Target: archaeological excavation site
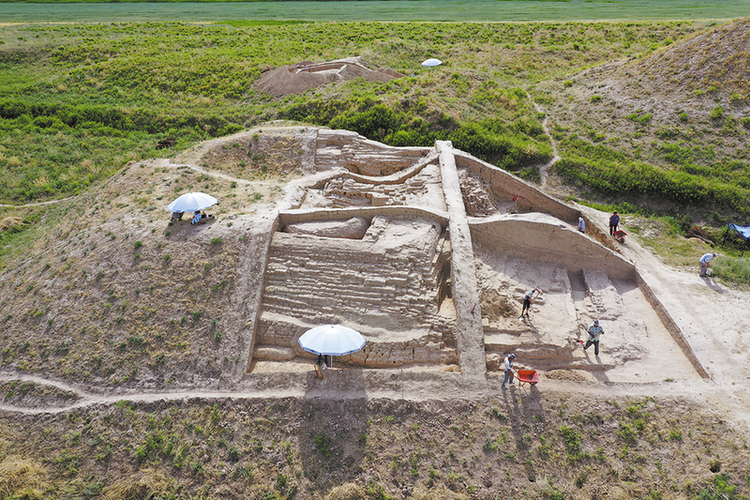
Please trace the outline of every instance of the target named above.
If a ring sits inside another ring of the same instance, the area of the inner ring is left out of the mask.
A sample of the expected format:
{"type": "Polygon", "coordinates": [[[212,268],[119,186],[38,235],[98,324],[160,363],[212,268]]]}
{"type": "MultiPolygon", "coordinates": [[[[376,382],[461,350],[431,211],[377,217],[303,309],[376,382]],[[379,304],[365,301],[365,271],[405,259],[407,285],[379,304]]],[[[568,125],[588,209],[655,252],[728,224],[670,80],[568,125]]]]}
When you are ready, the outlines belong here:
{"type": "MultiPolygon", "coordinates": [[[[302,174],[290,182],[282,199],[268,212],[267,241],[253,257],[259,270],[257,292],[244,297],[247,314],[244,376],[309,371],[316,358],[297,343],[304,331],[321,324],[340,324],[359,331],[367,341],[360,351],[334,359],[335,372],[355,372],[372,377],[407,373],[411,377],[451,377],[467,381],[499,376],[504,355],[515,352],[518,364],[538,371],[542,379],[600,382],[653,382],[665,379],[655,360],[668,354],[673,378],[696,379],[707,377],[677,324],[652,290],[649,280],[621,250],[622,245],[608,235],[603,214],[550,197],[526,181],[440,141],[432,147],[397,148],[374,142],[352,132],[319,128],[266,128],[263,137],[273,137],[299,153],[296,166],[302,174]],[[580,345],[593,321],[599,320],[604,330],[599,357],[580,345]],[[543,292],[533,304],[528,319],[519,319],[524,292],[535,287],[543,292]],[[576,225],[579,216],[587,221],[586,233],[578,232],[576,225]]],[[[254,142],[247,133],[232,140],[254,142]]]]}

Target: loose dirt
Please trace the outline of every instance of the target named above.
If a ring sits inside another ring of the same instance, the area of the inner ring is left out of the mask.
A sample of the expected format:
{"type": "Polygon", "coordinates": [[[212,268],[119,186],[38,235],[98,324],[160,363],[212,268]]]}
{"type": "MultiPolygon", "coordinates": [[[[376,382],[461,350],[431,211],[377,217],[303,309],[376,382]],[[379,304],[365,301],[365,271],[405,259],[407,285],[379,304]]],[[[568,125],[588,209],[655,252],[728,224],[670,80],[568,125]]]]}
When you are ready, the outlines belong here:
{"type": "Polygon", "coordinates": [[[370,67],[359,58],[347,58],[327,62],[317,63],[306,61],[291,65],[284,66],[264,73],[257,83],[258,88],[274,96],[279,96],[302,93],[307,90],[327,83],[345,81],[361,77],[367,81],[378,81],[385,82],[406,76],[391,69],[370,67]]]}

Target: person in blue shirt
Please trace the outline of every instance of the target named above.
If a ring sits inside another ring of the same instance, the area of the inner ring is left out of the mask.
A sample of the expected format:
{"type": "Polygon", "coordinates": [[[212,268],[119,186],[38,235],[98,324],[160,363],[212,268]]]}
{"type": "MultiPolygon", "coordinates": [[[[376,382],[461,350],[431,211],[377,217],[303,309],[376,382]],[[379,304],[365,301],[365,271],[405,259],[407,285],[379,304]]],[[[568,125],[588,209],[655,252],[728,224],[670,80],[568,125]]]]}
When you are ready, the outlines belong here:
{"type": "Polygon", "coordinates": [[[584,351],[593,344],[595,348],[595,355],[598,356],[599,354],[599,337],[604,334],[603,328],[600,325],[599,320],[595,320],[592,326],[590,326],[588,330],[589,338],[584,347],[584,351]]]}
{"type": "Polygon", "coordinates": [[[700,267],[700,272],[699,276],[704,277],[708,276],[708,269],[710,266],[710,262],[713,258],[717,256],[715,253],[706,253],[699,259],[700,267]]]}
{"type": "Polygon", "coordinates": [[[620,219],[620,218],[616,211],[615,210],[609,220],[609,232],[611,236],[614,236],[614,233],[618,230],[620,219]]]}

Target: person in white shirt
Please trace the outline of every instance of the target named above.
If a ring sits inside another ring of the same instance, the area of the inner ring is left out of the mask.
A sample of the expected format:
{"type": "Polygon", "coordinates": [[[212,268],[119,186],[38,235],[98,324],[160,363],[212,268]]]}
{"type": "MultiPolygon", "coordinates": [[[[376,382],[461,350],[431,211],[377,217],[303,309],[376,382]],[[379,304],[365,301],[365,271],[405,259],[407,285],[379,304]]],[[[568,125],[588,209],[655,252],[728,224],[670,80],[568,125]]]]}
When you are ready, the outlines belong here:
{"type": "Polygon", "coordinates": [[[528,311],[532,303],[532,299],[534,298],[535,294],[541,295],[542,291],[537,288],[533,288],[535,289],[530,290],[524,294],[523,299],[523,304],[521,316],[518,318],[521,319],[525,316],[524,315],[528,318],[528,311]]]}
{"type": "Polygon", "coordinates": [[[583,217],[579,217],[578,220],[578,230],[583,233],[585,232],[585,219],[584,221],[583,217]]]}

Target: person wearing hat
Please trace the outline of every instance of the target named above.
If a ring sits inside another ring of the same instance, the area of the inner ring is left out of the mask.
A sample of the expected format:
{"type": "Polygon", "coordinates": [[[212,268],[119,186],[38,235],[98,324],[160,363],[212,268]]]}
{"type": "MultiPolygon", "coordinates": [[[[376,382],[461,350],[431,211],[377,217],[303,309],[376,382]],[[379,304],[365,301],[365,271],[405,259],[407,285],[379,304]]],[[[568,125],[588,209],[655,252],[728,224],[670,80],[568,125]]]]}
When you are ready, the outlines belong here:
{"type": "Polygon", "coordinates": [[[528,291],[524,294],[523,299],[523,303],[522,312],[519,319],[523,319],[524,315],[528,318],[528,312],[532,303],[532,299],[533,299],[535,295],[540,296],[542,293],[541,289],[535,288],[528,291]]]}
{"type": "Polygon", "coordinates": [[[593,344],[595,347],[595,355],[598,356],[599,354],[599,337],[605,333],[600,325],[599,320],[595,320],[592,326],[590,326],[588,330],[589,338],[584,347],[584,351],[593,344]]]}
{"type": "Polygon", "coordinates": [[[614,236],[614,233],[618,230],[620,219],[619,215],[615,210],[609,220],[609,232],[611,236],[614,236]]]}
{"type": "Polygon", "coordinates": [[[583,217],[579,217],[578,220],[578,230],[583,233],[585,233],[585,221],[583,217]]]}
{"type": "Polygon", "coordinates": [[[506,389],[506,383],[514,384],[513,376],[514,378],[513,369],[513,360],[517,357],[512,352],[505,357],[504,362],[504,378],[501,387],[502,389],[506,389]]]}
{"type": "Polygon", "coordinates": [[[699,277],[706,277],[708,274],[708,269],[710,266],[710,261],[717,256],[715,253],[706,253],[699,259],[700,267],[700,272],[699,277]]]}

